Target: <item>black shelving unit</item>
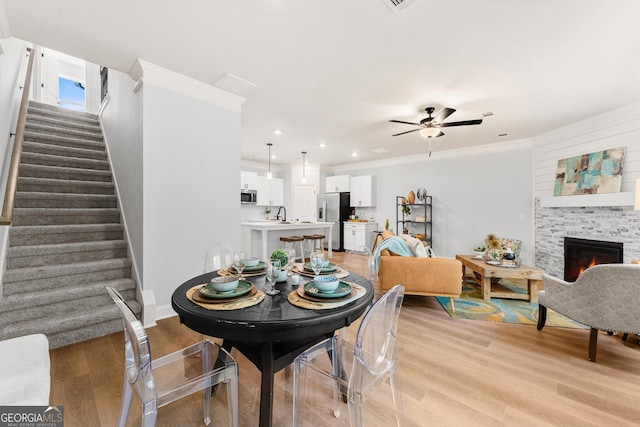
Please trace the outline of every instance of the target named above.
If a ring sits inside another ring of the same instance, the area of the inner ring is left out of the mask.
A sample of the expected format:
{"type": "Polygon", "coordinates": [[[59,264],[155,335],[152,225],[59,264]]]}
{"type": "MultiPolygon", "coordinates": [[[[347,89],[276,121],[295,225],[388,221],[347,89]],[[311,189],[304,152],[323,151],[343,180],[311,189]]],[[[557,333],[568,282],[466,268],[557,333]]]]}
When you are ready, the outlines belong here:
{"type": "Polygon", "coordinates": [[[426,235],[424,239],[430,247],[433,247],[432,238],[432,196],[426,196],[423,203],[416,203],[410,204],[408,203],[402,204],[403,196],[396,196],[396,217],[397,233],[400,234],[406,230],[411,235],[422,234],[426,235]],[[402,210],[405,205],[409,207],[412,212],[409,220],[402,210]],[[423,216],[426,221],[415,221],[416,216],[423,216]]]}

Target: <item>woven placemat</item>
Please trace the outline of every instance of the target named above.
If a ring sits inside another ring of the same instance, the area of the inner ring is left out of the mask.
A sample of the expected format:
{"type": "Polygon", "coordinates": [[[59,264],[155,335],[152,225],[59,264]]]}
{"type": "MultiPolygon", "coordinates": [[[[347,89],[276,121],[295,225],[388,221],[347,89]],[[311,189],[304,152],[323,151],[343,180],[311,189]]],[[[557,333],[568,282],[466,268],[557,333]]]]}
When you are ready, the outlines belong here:
{"type": "MultiPolygon", "coordinates": [[[[293,271],[295,271],[299,274],[303,276],[310,277],[315,277],[314,271],[308,271],[304,269],[304,263],[296,263],[293,267],[293,271]]],[[[343,278],[348,276],[349,272],[339,267],[335,271],[331,272],[320,273],[320,275],[332,275],[338,278],[343,278]]]]}
{"type": "Polygon", "coordinates": [[[230,300],[222,300],[213,302],[202,302],[197,295],[194,299],[194,296],[204,284],[200,284],[189,289],[186,293],[187,298],[194,303],[208,310],[235,310],[250,307],[258,304],[265,298],[265,294],[262,291],[255,289],[255,292],[251,291],[245,296],[240,297],[230,300]]]}
{"type": "Polygon", "coordinates": [[[346,305],[366,295],[366,289],[358,284],[352,283],[348,283],[352,288],[351,294],[347,297],[341,298],[334,300],[320,300],[320,298],[314,298],[306,295],[301,287],[288,294],[288,300],[291,304],[301,308],[317,310],[330,309],[338,308],[346,305]]]}

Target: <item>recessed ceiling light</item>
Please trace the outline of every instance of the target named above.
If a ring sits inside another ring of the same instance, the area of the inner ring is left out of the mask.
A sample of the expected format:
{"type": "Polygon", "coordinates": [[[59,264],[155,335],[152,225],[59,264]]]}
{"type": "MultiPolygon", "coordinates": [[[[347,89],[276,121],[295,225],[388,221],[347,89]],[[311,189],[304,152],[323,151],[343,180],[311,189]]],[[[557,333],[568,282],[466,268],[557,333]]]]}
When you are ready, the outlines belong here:
{"type": "Polygon", "coordinates": [[[321,148],[326,148],[327,146],[327,144],[323,142],[324,143],[320,143],[319,146],[321,148]]]}
{"type": "Polygon", "coordinates": [[[283,130],[281,129],[274,129],[273,131],[274,135],[281,135],[283,132],[283,130]]]}
{"type": "Polygon", "coordinates": [[[357,157],[358,155],[358,153],[354,151],[354,152],[351,153],[352,158],[353,157],[357,157]]]}

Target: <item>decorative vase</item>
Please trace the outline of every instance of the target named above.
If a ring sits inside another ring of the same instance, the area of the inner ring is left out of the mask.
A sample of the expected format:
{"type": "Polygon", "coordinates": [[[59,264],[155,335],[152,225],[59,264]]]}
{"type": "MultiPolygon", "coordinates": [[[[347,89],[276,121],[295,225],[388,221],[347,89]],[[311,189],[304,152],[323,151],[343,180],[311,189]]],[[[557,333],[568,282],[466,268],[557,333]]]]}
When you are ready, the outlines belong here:
{"type": "Polygon", "coordinates": [[[281,269],[281,270],[278,277],[276,281],[279,282],[283,282],[287,280],[287,272],[285,269],[281,269]]]}

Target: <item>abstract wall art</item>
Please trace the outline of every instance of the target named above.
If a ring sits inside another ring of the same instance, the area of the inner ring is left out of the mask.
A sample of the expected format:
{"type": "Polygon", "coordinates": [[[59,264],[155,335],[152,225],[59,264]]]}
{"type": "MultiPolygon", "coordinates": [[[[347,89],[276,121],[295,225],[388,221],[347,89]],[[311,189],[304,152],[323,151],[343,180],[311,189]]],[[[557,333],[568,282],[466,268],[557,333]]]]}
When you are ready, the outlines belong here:
{"type": "Polygon", "coordinates": [[[592,153],[559,160],[557,168],[554,190],[554,196],[612,193],[620,191],[622,176],[623,162],[626,151],[626,146],[592,153]]]}

